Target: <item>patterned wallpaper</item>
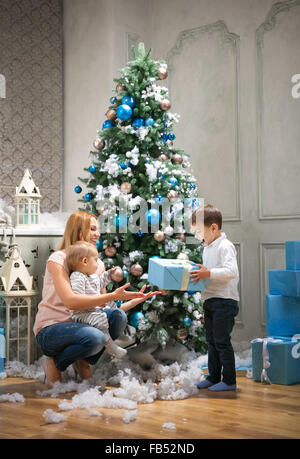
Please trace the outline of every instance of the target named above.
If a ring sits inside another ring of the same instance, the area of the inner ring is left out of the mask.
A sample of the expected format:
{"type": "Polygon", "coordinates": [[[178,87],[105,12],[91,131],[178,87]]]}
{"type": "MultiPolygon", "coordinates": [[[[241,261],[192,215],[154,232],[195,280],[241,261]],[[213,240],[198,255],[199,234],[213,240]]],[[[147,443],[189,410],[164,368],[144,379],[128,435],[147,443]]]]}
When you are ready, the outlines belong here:
{"type": "Polygon", "coordinates": [[[14,205],[15,187],[19,185],[26,168],[30,169],[34,180],[42,193],[41,212],[52,212],[60,210],[61,206],[63,163],[63,68],[62,31],[62,0],[0,0],[0,74],[4,75],[6,86],[6,98],[0,98],[0,197],[8,204],[14,205]]]}

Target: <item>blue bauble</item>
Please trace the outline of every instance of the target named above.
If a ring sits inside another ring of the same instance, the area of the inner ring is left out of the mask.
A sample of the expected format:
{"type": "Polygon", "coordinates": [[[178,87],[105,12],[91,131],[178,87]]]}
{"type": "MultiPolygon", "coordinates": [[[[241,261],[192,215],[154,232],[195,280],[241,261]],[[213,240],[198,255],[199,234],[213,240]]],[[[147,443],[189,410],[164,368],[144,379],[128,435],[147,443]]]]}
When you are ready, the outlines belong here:
{"type": "Polygon", "coordinates": [[[101,237],[99,237],[97,242],[96,245],[98,251],[101,251],[103,248],[103,241],[101,237]]]}
{"type": "Polygon", "coordinates": [[[172,187],[176,187],[178,183],[178,181],[175,177],[171,177],[168,181],[168,182],[172,187]]]}
{"type": "Polygon", "coordinates": [[[190,184],[189,188],[192,189],[196,189],[196,184],[190,184]]]}
{"type": "Polygon", "coordinates": [[[123,121],[129,120],[132,115],[132,109],[129,105],[125,104],[123,104],[119,106],[117,110],[117,117],[123,121]]]}
{"type": "Polygon", "coordinates": [[[198,199],[196,198],[187,198],[186,200],[185,198],[185,203],[188,207],[192,207],[192,209],[194,209],[200,206],[200,203],[198,199]]]}
{"type": "Polygon", "coordinates": [[[120,163],[120,167],[124,170],[128,168],[129,167],[131,166],[127,163],[120,163]]]}
{"type": "Polygon", "coordinates": [[[136,233],[136,236],[141,237],[142,237],[144,233],[140,230],[136,233]]]}
{"type": "Polygon", "coordinates": [[[113,104],[115,104],[116,98],[117,97],[111,97],[110,99],[110,103],[113,104]]]}
{"type": "Polygon", "coordinates": [[[185,317],[187,318],[184,318],[183,322],[184,326],[188,327],[190,326],[192,322],[190,318],[189,317],[185,317]]]}
{"type": "Polygon", "coordinates": [[[130,106],[132,109],[135,105],[135,98],[133,96],[127,95],[122,98],[122,104],[124,104],[130,106]]]}
{"type": "Polygon", "coordinates": [[[123,269],[124,278],[127,278],[129,273],[127,270],[123,269]]]}
{"type": "Polygon", "coordinates": [[[149,209],[145,214],[145,219],[146,223],[153,224],[158,224],[161,219],[161,215],[159,211],[156,209],[149,209]]]}
{"type": "Polygon", "coordinates": [[[186,291],[186,293],[190,294],[194,294],[197,292],[195,291],[186,291]]]}
{"type": "Polygon", "coordinates": [[[109,120],[107,120],[103,123],[102,128],[102,129],[111,128],[109,127],[114,127],[115,125],[115,123],[109,120]]]}
{"type": "Polygon", "coordinates": [[[132,123],[133,126],[138,127],[142,127],[144,124],[144,119],[142,118],[135,118],[132,123]]]}
{"type": "Polygon", "coordinates": [[[82,192],[82,188],[78,185],[74,188],[75,193],[79,194],[80,193],[82,192]]]}
{"type": "Polygon", "coordinates": [[[140,321],[144,319],[144,314],[141,312],[137,311],[132,313],[131,313],[129,317],[129,323],[136,328],[138,328],[139,324],[140,321]]]}
{"type": "Polygon", "coordinates": [[[85,200],[87,201],[91,201],[92,200],[94,196],[93,197],[93,193],[88,193],[86,194],[85,195],[85,200]]]}
{"type": "Polygon", "coordinates": [[[158,204],[163,204],[165,200],[165,198],[161,195],[157,195],[155,198],[155,202],[158,204]]]}
{"type": "Polygon", "coordinates": [[[121,300],[116,300],[115,303],[118,308],[121,306],[122,302],[121,300]]]}
{"type": "Polygon", "coordinates": [[[168,136],[168,139],[172,141],[176,138],[176,137],[174,133],[170,133],[168,136]]]}
{"type": "Polygon", "coordinates": [[[160,180],[164,181],[165,179],[165,174],[161,174],[159,177],[160,180]]]}
{"type": "Polygon", "coordinates": [[[145,125],[149,127],[153,126],[155,123],[154,119],[150,117],[145,120],[145,125]]]}
{"type": "Polygon", "coordinates": [[[96,167],[93,165],[91,165],[88,170],[90,173],[94,174],[96,171],[96,167]]]}
{"type": "Polygon", "coordinates": [[[168,135],[167,134],[163,134],[162,139],[164,142],[167,142],[168,138],[168,135]]]}
{"type": "Polygon", "coordinates": [[[126,217],[128,216],[124,214],[120,214],[115,217],[115,221],[116,227],[123,227],[127,226],[127,225],[129,218],[130,217],[126,217]]]}

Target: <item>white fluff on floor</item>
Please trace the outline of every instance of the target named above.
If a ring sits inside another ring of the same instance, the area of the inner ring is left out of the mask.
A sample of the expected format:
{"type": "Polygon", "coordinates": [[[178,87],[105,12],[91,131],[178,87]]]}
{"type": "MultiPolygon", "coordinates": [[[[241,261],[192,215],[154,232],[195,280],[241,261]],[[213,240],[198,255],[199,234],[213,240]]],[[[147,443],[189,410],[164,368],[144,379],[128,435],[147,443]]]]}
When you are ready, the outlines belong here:
{"type": "Polygon", "coordinates": [[[172,430],[176,430],[176,426],[175,423],[170,422],[168,423],[164,423],[162,426],[162,428],[172,430]]]}
{"type": "Polygon", "coordinates": [[[13,403],[20,402],[22,403],[25,402],[25,399],[23,395],[17,392],[12,394],[7,393],[7,394],[0,395],[0,402],[9,402],[13,403]]]}
{"type": "MultiPolygon", "coordinates": [[[[174,400],[185,399],[199,392],[194,385],[194,381],[200,381],[205,378],[201,367],[207,365],[207,355],[199,355],[193,351],[189,351],[182,345],[176,345],[172,348],[168,348],[164,351],[158,350],[152,357],[152,366],[149,366],[148,350],[145,351],[145,359],[143,359],[143,353],[139,354],[137,359],[138,363],[131,360],[136,357],[129,354],[123,359],[112,359],[105,352],[96,366],[92,367],[93,375],[89,380],[78,382],[74,381],[74,373],[71,366],[62,374],[62,382],[56,382],[52,388],[41,391],[37,391],[38,395],[56,397],[63,393],[76,392],[71,400],[62,400],[58,407],[62,412],[78,408],[85,409],[91,414],[94,408],[126,409],[131,415],[124,416],[123,421],[127,421],[137,408],[137,404],[152,403],[156,400],[174,400]]],[[[43,373],[42,362],[46,357],[42,357],[32,365],[27,366],[19,362],[9,362],[6,366],[7,377],[18,376],[43,380],[43,373]]],[[[251,366],[251,349],[247,349],[235,354],[236,366],[251,366]]]]}
{"type": "Polygon", "coordinates": [[[66,416],[60,413],[55,412],[51,409],[46,409],[43,414],[43,416],[47,423],[59,423],[64,421],[68,418],[66,416]]]}
{"type": "Polygon", "coordinates": [[[137,419],[137,415],[138,411],[137,410],[127,411],[129,410],[124,410],[124,414],[123,421],[125,423],[129,423],[137,419]]]}

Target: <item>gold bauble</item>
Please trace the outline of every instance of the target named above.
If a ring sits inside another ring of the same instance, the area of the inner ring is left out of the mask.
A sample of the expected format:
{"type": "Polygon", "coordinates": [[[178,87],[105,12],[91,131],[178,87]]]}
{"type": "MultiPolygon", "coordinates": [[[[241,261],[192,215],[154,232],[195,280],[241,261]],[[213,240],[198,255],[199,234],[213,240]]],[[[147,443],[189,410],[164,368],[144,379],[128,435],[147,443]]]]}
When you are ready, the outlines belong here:
{"type": "Polygon", "coordinates": [[[163,153],[157,158],[162,161],[163,161],[163,162],[168,160],[169,159],[167,155],[163,153]]]}
{"type": "Polygon", "coordinates": [[[116,92],[118,93],[124,90],[125,90],[125,88],[122,84],[118,83],[116,87],[116,92]]]}
{"type": "Polygon", "coordinates": [[[168,74],[167,70],[164,72],[160,71],[159,69],[158,71],[158,76],[160,80],[163,80],[167,78],[168,74]]]}
{"type": "Polygon", "coordinates": [[[112,109],[110,109],[106,112],[106,116],[109,120],[113,121],[117,118],[116,111],[112,109]]]}
{"type": "Polygon", "coordinates": [[[157,242],[161,242],[164,241],[166,236],[164,232],[160,230],[158,231],[154,234],[154,238],[157,242]]]}
{"type": "Polygon", "coordinates": [[[120,267],[116,267],[114,272],[111,275],[112,280],[116,282],[120,282],[124,279],[124,275],[123,271],[120,267]]]}
{"type": "Polygon", "coordinates": [[[178,329],[177,334],[177,338],[181,340],[185,340],[188,334],[187,333],[185,329],[178,329]]]}
{"type": "Polygon", "coordinates": [[[167,194],[167,196],[170,201],[171,202],[175,202],[177,200],[178,196],[178,191],[174,190],[170,190],[167,194]]]}
{"type": "Polygon", "coordinates": [[[160,108],[165,111],[169,110],[171,107],[171,103],[169,99],[163,99],[160,104],[160,108]]]}
{"type": "Polygon", "coordinates": [[[174,237],[178,240],[182,242],[185,242],[186,240],[186,236],[184,234],[178,233],[180,234],[176,234],[174,237]]]}
{"type": "Polygon", "coordinates": [[[104,148],[105,144],[104,140],[99,138],[98,138],[94,140],[93,144],[94,148],[95,148],[100,151],[101,150],[104,148]]]}
{"type": "Polygon", "coordinates": [[[123,182],[120,187],[121,191],[122,192],[126,194],[130,193],[131,191],[132,186],[131,185],[129,182],[123,182]]]}
{"type": "Polygon", "coordinates": [[[143,268],[142,267],[139,263],[137,263],[133,264],[130,268],[130,271],[133,276],[137,277],[141,276],[143,272],[143,268]]]}
{"type": "Polygon", "coordinates": [[[105,255],[108,257],[114,257],[116,254],[116,248],[112,246],[110,246],[106,248],[105,251],[105,255]]]}
{"type": "Polygon", "coordinates": [[[187,254],[183,252],[181,252],[181,254],[180,252],[176,258],[180,260],[189,260],[189,258],[187,254]]]}
{"type": "Polygon", "coordinates": [[[182,164],[183,160],[182,156],[179,154],[173,154],[171,160],[173,164],[182,164]]]}

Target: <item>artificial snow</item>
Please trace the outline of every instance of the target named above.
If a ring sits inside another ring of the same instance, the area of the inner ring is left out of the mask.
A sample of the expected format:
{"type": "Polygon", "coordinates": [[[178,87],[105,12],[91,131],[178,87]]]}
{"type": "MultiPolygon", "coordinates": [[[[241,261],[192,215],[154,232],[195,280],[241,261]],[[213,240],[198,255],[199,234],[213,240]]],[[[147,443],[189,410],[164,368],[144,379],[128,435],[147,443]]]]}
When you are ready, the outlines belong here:
{"type": "Polygon", "coordinates": [[[123,419],[122,419],[124,423],[129,423],[137,419],[137,410],[127,411],[129,410],[124,410],[124,415],[123,419]]]}
{"type": "Polygon", "coordinates": [[[16,392],[16,393],[9,394],[9,393],[1,395],[0,398],[0,403],[3,402],[9,402],[13,403],[20,402],[22,403],[25,402],[25,399],[23,395],[19,393],[16,392]]]}
{"type": "Polygon", "coordinates": [[[163,428],[171,430],[176,430],[176,426],[175,423],[171,422],[167,423],[165,423],[162,425],[162,429],[163,428]]]}
{"type": "Polygon", "coordinates": [[[66,416],[60,413],[55,412],[51,409],[46,409],[43,414],[43,416],[47,423],[59,423],[64,421],[67,419],[66,416]]]}

